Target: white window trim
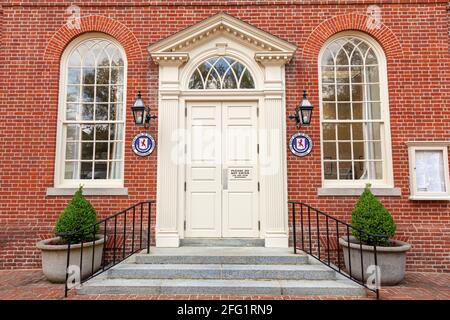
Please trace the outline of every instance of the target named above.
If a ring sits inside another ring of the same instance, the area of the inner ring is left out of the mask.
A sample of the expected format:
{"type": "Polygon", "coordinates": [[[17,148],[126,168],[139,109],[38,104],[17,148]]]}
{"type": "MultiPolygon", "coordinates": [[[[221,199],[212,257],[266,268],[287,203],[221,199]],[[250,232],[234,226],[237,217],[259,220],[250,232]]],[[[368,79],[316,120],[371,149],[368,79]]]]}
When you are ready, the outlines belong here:
{"type": "Polygon", "coordinates": [[[416,141],[412,142],[407,142],[408,149],[409,161],[410,187],[410,200],[450,200],[450,177],[449,173],[448,150],[448,146],[450,145],[450,141],[416,141]],[[443,155],[444,175],[446,192],[421,192],[417,191],[416,180],[415,162],[416,158],[416,150],[425,151],[442,151],[443,155]]]}
{"type": "Polygon", "coordinates": [[[390,125],[389,98],[388,87],[387,66],[387,62],[385,54],[382,48],[376,40],[371,37],[360,32],[350,31],[345,31],[334,35],[327,40],[322,47],[318,57],[319,92],[320,116],[321,163],[322,179],[322,187],[318,191],[324,195],[331,195],[335,193],[342,196],[341,192],[334,192],[335,189],[347,188],[348,189],[363,188],[370,183],[373,188],[386,189],[394,189],[393,192],[388,192],[387,195],[397,196],[401,194],[398,189],[394,188],[392,157],[392,151],[390,125]],[[359,38],[369,43],[377,55],[379,67],[380,87],[380,99],[382,107],[382,118],[384,123],[383,128],[381,133],[383,137],[384,146],[382,153],[384,161],[383,170],[383,180],[360,180],[356,181],[336,180],[326,180],[325,176],[323,156],[323,126],[322,85],[321,60],[327,46],[332,42],[339,38],[348,36],[359,38]]]}
{"type": "MultiPolygon", "coordinates": [[[[124,63],[124,79],[123,108],[123,137],[126,138],[126,112],[127,90],[127,78],[128,64],[126,52],[118,41],[112,37],[102,33],[88,33],[78,37],[69,44],[65,50],[61,58],[60,69],[59,96],[58,109],[57,134],[55,162],[54,187],[47,190],[47,195],[65,195],[67,190],[71,190],[73,188],[77,188],[81,185],[85,188],[116,190],[111,194],[115,194],[119,189],[119,193],[126,193],[127,191],[124,187],[125,155],[125,139],[122,154],[122,179],[106,180],[83,180],[79,179],[67,180],[64,179],[64,172],[65,140],[63,126],[65,117],[67,81],[67,74],[68,70],[67,66],[70,55],[75,48],[81,43],[89,39],[104,39],[113,42],[121,52],[124,63]],[[57,189],[61,189],[61,192],[57,192],[57,189]]],[[[99,194],[109,195],[111,192],[99,192],[99,194]]],[[[96,196],[98,192],[93,192],[96,196]]]]}

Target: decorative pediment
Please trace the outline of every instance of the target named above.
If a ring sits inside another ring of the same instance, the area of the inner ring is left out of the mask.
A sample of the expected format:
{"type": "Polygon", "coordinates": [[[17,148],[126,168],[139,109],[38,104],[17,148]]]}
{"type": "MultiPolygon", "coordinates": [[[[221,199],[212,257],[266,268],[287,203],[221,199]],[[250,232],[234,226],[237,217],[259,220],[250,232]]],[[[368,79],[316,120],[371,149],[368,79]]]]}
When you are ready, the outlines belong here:
{"type": "Polygon", "coordinates": [[[233,37],[240,42],[255,49],[256,54],[255,59],[263,63],[269,61],[289,62],[297,48],[296,46],[271,34],[242,21],[225,13],[219,13],[215,15],[151,45],[148,49],[155,63],[173,62],[177,61],[184,62],[189,58],[188,52],[195,46],[208,40],[209,38],[223,34],[233,37]]]}

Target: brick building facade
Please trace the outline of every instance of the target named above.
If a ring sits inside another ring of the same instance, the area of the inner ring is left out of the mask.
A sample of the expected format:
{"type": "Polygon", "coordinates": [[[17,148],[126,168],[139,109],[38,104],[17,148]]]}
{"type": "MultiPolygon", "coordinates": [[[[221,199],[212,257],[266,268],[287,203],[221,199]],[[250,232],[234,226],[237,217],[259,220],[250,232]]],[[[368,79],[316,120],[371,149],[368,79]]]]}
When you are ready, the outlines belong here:
{"type": "MultiPolygon", "coordinates": [[[[392,151],[384,154],[392,157],[392,188],[379,188],[380,199],[392,214],[397,224],[397,237],[406,237],[413,247],[407,259],[407,270],[443,272],[450,272],[450,202],[446,200],[411,200],[409,142],[450,142],[450,98],[449,3],[443,0],[351,1],[320,0],[300,1],[156,1],[79,1],[80,14],[79,29],[68,25],[70,2],[45,0],[5,1],[0,4],[0,142],[0,269],[35,268],[40,265],[39,251],[35,247],[36,242],[51,235],[55,220],[71,197],[55,190],[55,161],[58,157],[57,144],[58,111],[60,107],[60,90],[61,60],[67,47],[81,36],[97,33],[107,34],[122,47],[126,56],[125,129],[124,144],[123,193],[118,195],[88,195],[100,216],[105,217],[139,201],[157,198],[157,164],[161,142],[150,157],[138,158],[130,147],[134,136],[143,130],[135,126],[131,110],[137,91],[142,91],[143,98],[156,114],[162,113],[159,97],[159,67],[149,53],[148,47],[202,21],[223,12],[297,47],[285,68],[285,116],[291,114],[302,98],[303,90],[307,90],[311,103],[315,106],[310,127],[302,128],[314,141],[313,151],[308,157],[296,157],[285,147],[287,174],[287,198],[304,202],[347,222],[358,196],[347,194],[356,190],[352,188],[339,195],[339,187],[325,188],[322,160],[321,127],[321,83],[318,62],[322,49],[329,39],[344,32],[356,32],[374,40],[384,51],[387,66],[388,114],[389,140],[380,143],[391,145],[392,151]],[[372,5],[379,9],[379,19],[373,27],[368,9],[372,5]]],[[[294,122],[286,120],[285,145],[297,130],[294,122]]],[[[150,133],[158,140],[158,127],[165,118],[160,117],[151,124],[150,133]]],[[[448,180],[448,159],[444,159],[444,178],[448,180]]]]}

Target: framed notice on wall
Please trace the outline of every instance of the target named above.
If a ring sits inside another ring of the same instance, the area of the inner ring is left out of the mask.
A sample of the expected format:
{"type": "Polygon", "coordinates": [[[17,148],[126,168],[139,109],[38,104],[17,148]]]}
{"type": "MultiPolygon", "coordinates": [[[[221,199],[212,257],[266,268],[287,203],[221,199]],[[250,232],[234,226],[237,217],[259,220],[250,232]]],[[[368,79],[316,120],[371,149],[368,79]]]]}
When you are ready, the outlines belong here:
{"type": "Polygon", "coordinates": [[[416,142],[412,143],[408,143],[409,151],[410,179],[410,198],[413,200],[450,200],[450,186],[449,179],[448,156],[448,148],[449,142],[416,142]]]}

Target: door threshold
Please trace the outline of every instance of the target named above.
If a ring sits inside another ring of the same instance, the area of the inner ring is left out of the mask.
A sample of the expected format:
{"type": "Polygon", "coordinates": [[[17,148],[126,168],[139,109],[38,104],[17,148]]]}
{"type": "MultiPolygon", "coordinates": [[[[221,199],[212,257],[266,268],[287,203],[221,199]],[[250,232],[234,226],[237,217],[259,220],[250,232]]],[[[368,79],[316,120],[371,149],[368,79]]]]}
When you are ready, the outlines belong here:
{"type": "Polygon", "coordinates": [[[258,238],[186,238],[180,240],[180,246],[201,247],[265,247],[265,240],[258,238]]]}

